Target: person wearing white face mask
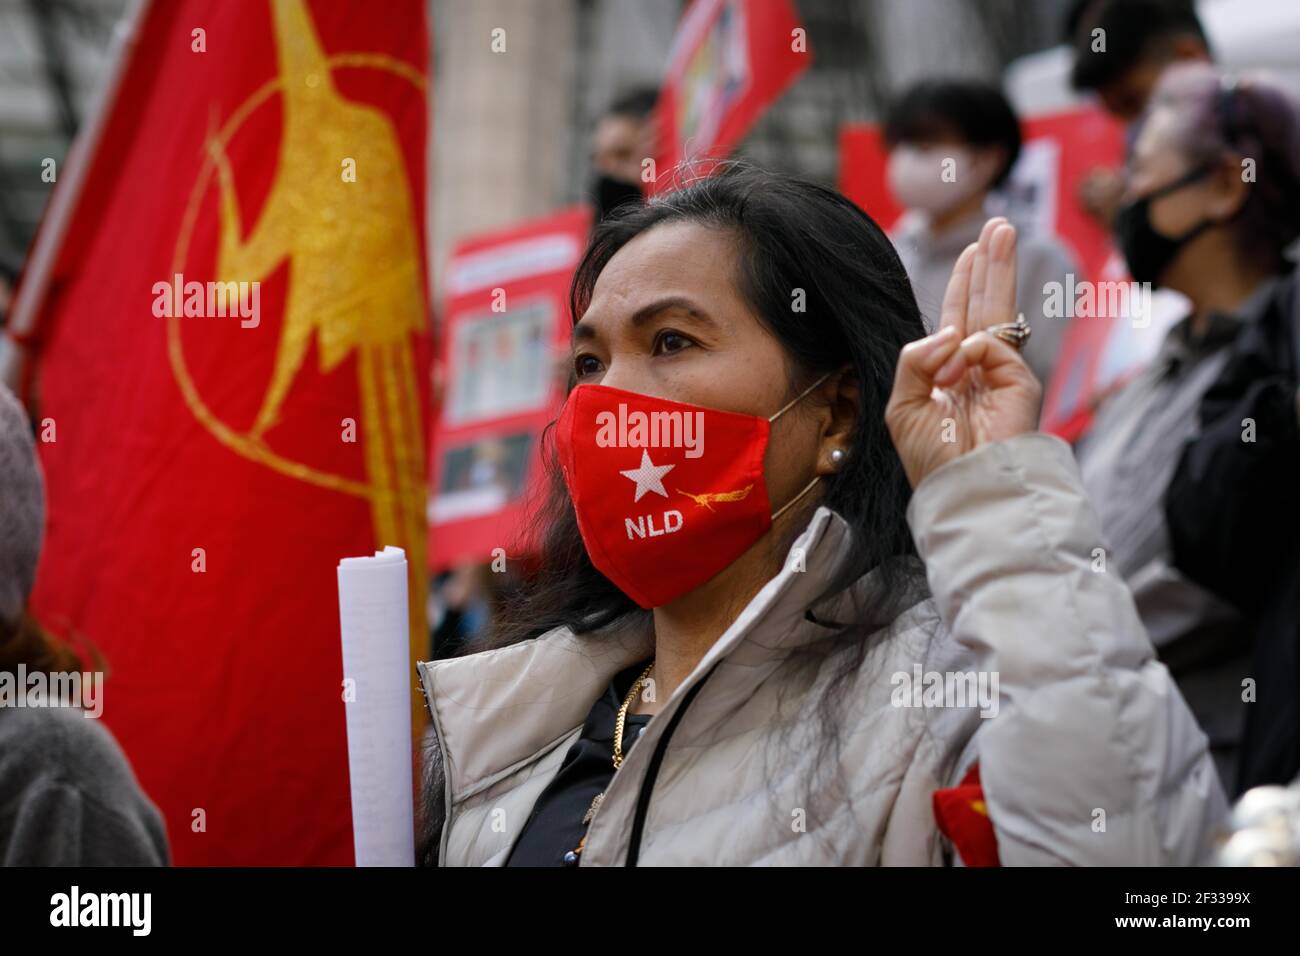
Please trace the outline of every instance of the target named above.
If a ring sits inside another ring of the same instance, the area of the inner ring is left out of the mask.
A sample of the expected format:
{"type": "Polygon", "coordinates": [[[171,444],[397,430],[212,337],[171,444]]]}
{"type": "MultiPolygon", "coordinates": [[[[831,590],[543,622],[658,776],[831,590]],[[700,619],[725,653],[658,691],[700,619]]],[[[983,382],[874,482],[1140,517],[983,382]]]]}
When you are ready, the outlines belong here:
{"type": "MultiPolygon", "coordinates": [[[[989,195],[1005,181],[1019,154],[1022,141],[1018,120],[1002,93],[993,86],[970,80],[929,80],[910,87],[891,103],[884,124],[884,138],[889,147],[888,184],[896,199],[908,209],[890,233],[910,279],[927,329],[935,329],[946,284],[961,251],[977,240],[987,216],[985,208],[989,195]]],[[[1016,307],[1033,330],[1023,354],[1033,373],[1047,385],[1064,335],[1067,318],[1043,316],[1046,285],[1053,282],[1066,283],[1066,274],[1077,273],[1074,257],[1054,238],[1022,228],[1016,307]]]]}

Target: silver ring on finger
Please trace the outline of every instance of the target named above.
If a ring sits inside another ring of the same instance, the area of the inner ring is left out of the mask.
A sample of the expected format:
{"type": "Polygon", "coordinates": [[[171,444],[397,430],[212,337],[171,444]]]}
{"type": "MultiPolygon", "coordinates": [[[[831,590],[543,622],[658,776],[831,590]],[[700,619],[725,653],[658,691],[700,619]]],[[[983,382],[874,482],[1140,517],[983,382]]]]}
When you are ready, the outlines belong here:
{"type": "Polygon", "coordinates": [[[1022,313],[1014,323],[1004,323],[990,326],[986,331],[1020,351],[1022,351],[1031,334],[1031,330],[1022,313]]]}

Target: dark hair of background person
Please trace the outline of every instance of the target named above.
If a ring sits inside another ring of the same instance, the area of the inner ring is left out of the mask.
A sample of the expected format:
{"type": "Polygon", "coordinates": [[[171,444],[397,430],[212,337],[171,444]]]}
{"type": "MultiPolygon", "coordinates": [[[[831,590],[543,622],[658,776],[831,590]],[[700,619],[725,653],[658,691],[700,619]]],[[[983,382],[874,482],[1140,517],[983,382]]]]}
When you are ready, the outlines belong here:
{"type": "Polygon", "coordinates": [[[639,120],[644,120],[652,113],[658,99],[659,91],[653,87],[639,87],[626,91],[613,100],[603,114],[607,116],[624,116],[639,120]]]}
{"type": "Polygon", "coordinates": [[[3,288],[0,298],[0,329],[8,324],[9,313],[12,309],[12,303],[21,269],[21,259],[2,245],[0,245],[0,284],[3,288]]]}
{"type": "Polygon", "coordinates": [[[1160,57],[1174,38],[1193,35],[1209,50],[1208,39],[1191,0],[1077,0],[1066,18],[1065,41],[1074,48],[1075,59],[1071,74],[1071,84],[1078,91],[1095,91],[1114,82],[1149,58],[1160,57]],[[1093,52],[1093,30],[1104,30],[1105,53],[1093,52]]]}
{"type": "Polygon", "coordinates": [[[16,286],[21,269],[21,259],[15,254],[0,246],[0,280],[6,281],[10,286],[16,286]]]}
{"type": "Polygon", "coordinates": [[[1006,180],[1020,153],[1022,142],[1020,124],[1006,96],[995,86],[980,81],[959,79],[934,79],[920,82],[907,88],[888,105],[883,124],[884,139],[890,147],[903,143],[919,143],[954,138],[975,147],[1000,147],[1005,153],[1004,163],[990,185],[994,189],[1006,180]]]}
{"type": "MultiPolygon", "coordinates": [[[[836,730],[846,686],[864,665],[870,635],[929,594],[905,515],[911,491],[884,421],[897,359],[903,346],[925,334],[911,285],[894,248],[877,224],[852,202],[829,188],[729,161],[716,175],[696,180],[641,205],[625,206],[596,227],[571,285],[571,318],[576,324],[588,307],[597,279],[612,257],[634,238],[662,224],[687,222],[716,230],[720,242],[734,242],[739,254],[738,290],[760,320],[783,344],[787,358],[787,381],[774,385],[773,409],[792,398],[824,373],[845,369],[859,384],[856,430],[842,471],[822,479],[820,502],[841,516],[853,529],[851,549],[837,578],[825,581],[820,597],[832,596],[874,570],[864,587],[854,589],[850,619],[828,622],[828,638],[810,643],[791,662],[807,667],[848,646],[843,666],[827,676],[828,690],[817,702],[821,732],[816,741],[822,765],[832,779],[840,742],[836,730]],[[805,289],[806,312],[791,310],[791,289],[805,289]]],[[[540,542],[536,570],[498,616],[489,635],[462,648],[463,654],[505,646],[565,625],[578,634],[649,624],[649,616],[594,567],[582,543],[573,506],[556,460],[552,429],[548,426],[541,445],[550,489],[536,509],[532,540],[540,542]]],[[[781,545],[787,549],[805,526],[796,520],[781,545]]]]}

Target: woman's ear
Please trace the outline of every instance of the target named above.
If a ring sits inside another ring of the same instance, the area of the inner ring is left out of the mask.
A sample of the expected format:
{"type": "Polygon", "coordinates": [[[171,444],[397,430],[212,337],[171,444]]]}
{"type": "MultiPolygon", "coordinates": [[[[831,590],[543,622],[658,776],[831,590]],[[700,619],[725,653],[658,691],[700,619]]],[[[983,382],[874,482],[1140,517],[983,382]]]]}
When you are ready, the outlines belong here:
{"type": "Polygon", "coordinates": [[[1229,154],[1219,165],[1215,171],[1213,196],[1207,210],[1208,215],[1218,222],[1226,222],[1238,213],[1247,200],[1252,177],[1248,160],[1236,154],[1229,154]]]}
{"type": "Polygon", "coordinates": [[[854,371],[847,366],[828,378],[821,389],[829,414],[821,438],[817,467],[817,475],[830,475],[842,470],[846,458],[853,453],[852,440],[856,432],[859,409],[859,382],[854,371]]]}

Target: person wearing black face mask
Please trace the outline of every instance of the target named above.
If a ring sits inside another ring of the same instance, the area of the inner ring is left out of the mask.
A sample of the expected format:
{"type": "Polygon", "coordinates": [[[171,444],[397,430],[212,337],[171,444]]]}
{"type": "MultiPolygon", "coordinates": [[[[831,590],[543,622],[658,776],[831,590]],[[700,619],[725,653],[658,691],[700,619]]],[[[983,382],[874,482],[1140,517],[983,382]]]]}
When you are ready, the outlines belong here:
{"type": "Polygon", "coordinates": [[[1279,251],[1300,233],[1300,105],[1267,88],[1243,87],[1235,97],[1247,100],[1250,116],[1269,133],[1251,145],[1263,170],[1255,187],[1264,193],[1245,205],[1239,219],[1258,240],[1250,254],[1277,275],[1266,286],[1231,347],[1224,370],[1200,402],[1200,434],[1186,445],[1166,495],[1166,513],[1175,564],[1188,576],[1241,608],[1248,616],[1248,633],[1255,647],[1249,675],[1254,679],[1236,780],[1223,780],[1232,794],[1260,785],[1289,783],[1300,774],[1300,493],[1300,273],[1283,262],[1279,251]]]}
{"type": "Polygon", "coordinates": [[[1281,252],[1300,232],[1300,148],[1293,105],[1282,92],[1262,82],[1237,85],[1204,63],[1172,66],[1161,77],[1136,140],[1115,233],[1135,281],[1171,289],[1190,299],[1191,313],[1170,330],[1152,364],[1103,404],[1090,431],[1077,450],[1085,485],[1099,513],[1110,545],[1106,569],[1125,576],[1155,645],[1208,736],[1222,780],[1233,781],[1246,712],[1241,682],[1252,675],[1250,628],[1224,592],[1186,576],[1175,561],[1164,506],[1165,493],[1186,441],[1195,434],[1202,397],[1221,375],[1236,336],[1272,307],[1289,268],[1281,252]]]}
{"type": "Polygon", "coordinates": [[[654,153],[654,133],[653,112],[658,96],[657,89],[642,88],[631,91],[615,100],[597,122],[592,138],[590,198],[595,210],[594,221],[599,222],[624,203],[642,201],[642,161],[654,153]]]}
{"type": "Polygon", "coordinates": [[[1165,236],[1152,226],[1150,209],[1152,202],[1203,180],[1215,171],[1215,163],[1203,161],[1167,184],[1121,205],[1117,212],[1114,226],[1116,239],[1134,281],[1159,287],[1161,275],[1185,245],[1216,224],[1214,219],[1207,217],[1174,237],[1165,236]]]}
{"type": "Polygon", "coordinates": [[[590,187],[591,199],[595,208],[595,222],[605,218],[617,208],[627,203],[640,202],[644,196],[638,183],[634,181],[629,182],[606,173],[594,173],[590,187]]]}
{"type": "MultiPolygon", "coordinates": [[[[1172,64],[1213,59],[1210,41],[1191,0],[1074,0],[1065,25],[1065,40],[1073,49],[1074,60],[1070,79],[1074,90],[1095,94],[1104,110],[1125,125],[1126,154],[1132,151],[1138,129],[1136,121],[1146,109],[1161,73],[1172,64]],[[1097,45],[1098,30],[1107,38],[1107,44],[1097,45]]],[[[1118,170],[1102,167],[1092,169],[1081,184],[1080,198],[1085,212],[1108,229],[1113,227],[1123,185],[1118,170]]]]}

